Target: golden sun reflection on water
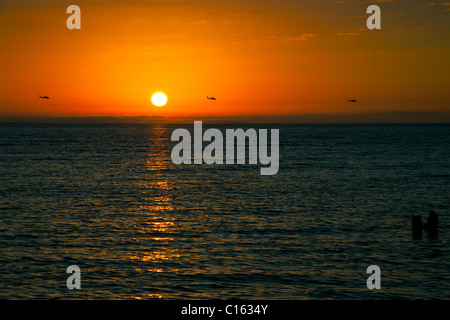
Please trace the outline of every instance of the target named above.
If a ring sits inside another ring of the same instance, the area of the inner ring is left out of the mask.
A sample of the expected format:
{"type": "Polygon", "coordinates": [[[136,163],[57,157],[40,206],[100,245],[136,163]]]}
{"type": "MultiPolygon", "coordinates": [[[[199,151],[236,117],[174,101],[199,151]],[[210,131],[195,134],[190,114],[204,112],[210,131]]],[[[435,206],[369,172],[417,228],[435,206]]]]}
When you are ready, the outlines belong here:
{"type": "Polygon", "coordinates": [[[146,182],[145,186],[149,189],[156,189],[165,190],[169,190],[173,189],[173,185],[168,181],[156,181],[152,180],[154,179],[153,177],[150,179],[146,180],[146,182]],[[150,184],[148,180],[151,180],[150,182],[150,184]]]}
{"type": "Polygon", "coordinates": [[[135,260],[143,262],[154,262],[158,263],[163,261],[174,260],[174,258],[177,258],[181,256],[174,250],[170,251],[171,250],[162,250],[160,251],[152,251],[142,252],[142,256],[135,256],[130,259],[135,260]]]}
{"type": "Polygon", "coordinates": [[[159,212],[166,211],[173,211],[174,209],[172,205],[171,204],[172,198],[168,196],[154,196],[156,197],[151,197],[145,198],[146,202],[152,202],[154,203],[150,205],[140,206],[140,210],[141,209],[145,211],[155,211],[159,212]]]}
{"type": "Polygon", "coordinates": [[[160,299],[164,298],[163,295],[159,294],[151,293],[153,294],[148,294],[144,296],[133,296],[130,298],[138,300],[147,299],[160,299]]]}
{"type": "MultiPolygon", "coordinates": [[[[149,153],[146,162],[146,167],[148,173],[145,179],[139,183],[143,204],[136,208],[136,213],[138,217],[142,218],[135,226],[135,235],[133,239],[138,244],[137,249],[128,257],[139,264],[134,268],[137,273],[168,273],[178,271],[171,264],[180,257],[179,250],[171,243],[176,239],[170,235],[176,234],[179,228],[174,217],[171,216],[171,212],[174,211],[173,202],[171,191],[174,187],[174,182],[170,180],[170,172],[169,167],[171,164],[170,154],[163,151],[170,150],[168,135],[168,129],[164,127],[152,127],[149,144],[149,153]]],[[[142,298],[146,299],[151,298],[163,298],[162,294],[152,294],[152,296],[135,297],[137,299],[142,298]]]]}

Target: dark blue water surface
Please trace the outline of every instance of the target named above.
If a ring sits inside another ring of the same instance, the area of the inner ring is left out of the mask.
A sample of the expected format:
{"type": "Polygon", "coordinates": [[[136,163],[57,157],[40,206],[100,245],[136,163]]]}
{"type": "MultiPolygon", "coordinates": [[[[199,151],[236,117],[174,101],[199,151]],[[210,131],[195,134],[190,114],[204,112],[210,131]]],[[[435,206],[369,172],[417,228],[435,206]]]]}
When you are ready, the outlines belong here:
{"type": "Polygon", "coordinates": [[[257,299],[450,299],[450,216],[450,125],[207,125],[218,128],[276,128],[280,130],[280,170],[275,176],[261,176],[260,165],[174,165],[171,160],[171,132],[178,127],[193,128],[191,124],[86,125],[0,124],[0,299],[139,299],[160,298],[175,299],[232,298],[257,299]],[[413,239],[411,232],[411,214],[421,214],[425,222],[429,209],[439,213],[439,233],[436,238],[424,234],[422,239],[413,239]],[[368,265],[378,265],[381,269],[381,290],[369,290],[366,286],[368,265]],[[81,268],[81,290],[68,290],[66,267],[75,264],[81,268]]]}

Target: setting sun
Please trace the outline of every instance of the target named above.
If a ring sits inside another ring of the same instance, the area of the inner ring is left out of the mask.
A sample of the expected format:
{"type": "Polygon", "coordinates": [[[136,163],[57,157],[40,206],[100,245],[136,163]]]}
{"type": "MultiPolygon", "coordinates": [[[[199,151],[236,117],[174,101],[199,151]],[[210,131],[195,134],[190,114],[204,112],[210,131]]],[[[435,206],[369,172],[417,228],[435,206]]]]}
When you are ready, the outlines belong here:
{"type": "Polygon", "coordinates": [[[154,94],[153,95],[151,99],[151,100],[154,105],[158,107],[161,107],[165,105],[167,101],[167,99],[166,95],[160,92],[158,92],[154,94]]]}

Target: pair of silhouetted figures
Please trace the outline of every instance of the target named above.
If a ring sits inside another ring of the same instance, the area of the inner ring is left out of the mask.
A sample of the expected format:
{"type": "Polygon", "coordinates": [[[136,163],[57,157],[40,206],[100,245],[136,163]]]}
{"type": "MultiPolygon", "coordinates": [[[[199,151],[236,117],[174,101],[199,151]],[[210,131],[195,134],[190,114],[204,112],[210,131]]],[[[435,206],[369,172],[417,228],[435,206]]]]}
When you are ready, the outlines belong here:
{"type": "Polygon", "coordinates": [[[422,237],[423,230],[425,230],[430,236],[435,237],[437,236],[438,230],[438,216],[435,211],[430,211],[429,214],[427,221],[424,225],[422,222],[422,216],[420,215],[413,215],[412,218],[412,228],[413,238],[417,239],[421,239],[422,237]]]}

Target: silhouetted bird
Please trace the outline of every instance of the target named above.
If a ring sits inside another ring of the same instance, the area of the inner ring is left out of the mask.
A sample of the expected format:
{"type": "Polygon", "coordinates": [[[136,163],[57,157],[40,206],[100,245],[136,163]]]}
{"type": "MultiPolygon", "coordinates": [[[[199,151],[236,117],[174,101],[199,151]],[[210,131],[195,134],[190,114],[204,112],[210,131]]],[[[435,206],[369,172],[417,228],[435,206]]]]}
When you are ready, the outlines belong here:
{"type": "Polygon", "coordinates": [[[352,100],[348,99],[348,102],[357,102],[357,100],[352,100]]]}
{"type": "Polygon", "coordinates": [[[215,97],[210,97],[212,98],[207,97],[207,99],[213,100],[217,100],[216,99],[215,97]]]}
{"type": "Polygon", "coordinates": [[[47,96],[41,96],[39,95],[40,98],[45,99],[51,99],[47,96]]]}

